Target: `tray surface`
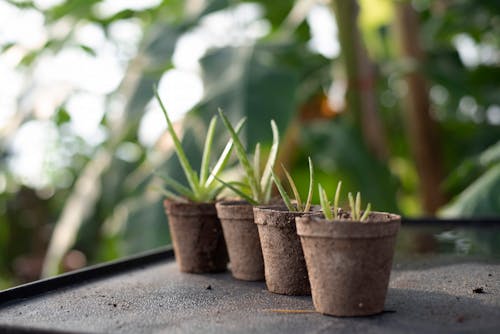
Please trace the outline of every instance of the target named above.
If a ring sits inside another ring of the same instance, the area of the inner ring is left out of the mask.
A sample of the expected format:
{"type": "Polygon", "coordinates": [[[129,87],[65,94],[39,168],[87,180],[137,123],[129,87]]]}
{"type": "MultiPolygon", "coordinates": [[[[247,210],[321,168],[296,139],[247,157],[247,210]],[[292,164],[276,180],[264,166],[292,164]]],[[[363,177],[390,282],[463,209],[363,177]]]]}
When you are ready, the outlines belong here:
{"type": "Polygon", "coordinates": [[[500,264],[483,262],[449,263],[444,265],[442,261],[428,261],[410,265],[395,264],[392,275],[384,314],[365,318],[336,318],[314,313],[310,297],[292,297],[273,294],[266,291],[264,282],[246,282],[235,280],[227,273],[221,274],[197,275],[180,273],[174,261],[170,258],[122,273],[55,290],[27,299],[14,301],[0,308],[0,332],[20,332],[33,333],[47,331],[97,333],[153,333],[190,332],[217,333],[256,332],[279,333],[330,332],[350,333],[355,332],[384,333],[452,333],[473,332],[498,333],[500,326],[500,264]],[[481,287],[484,293],[472,292],[481,287]]]}
{"type": "Polygon", "coordinates": [[[310,297],[292,297],[273,294],[267,291],[263,282],[246,282],[233,279],[229,273],[205,275],[179,273],[170,248],[154,251],[18,287],[0,292],[0,333],[246,333],[250,332],[281,333],[327,332],[350,333],[500,333],[500,225],[498,220],[452,221],[406,220],[400,232],[384,314],[363,318],[335,318],[315,313],[310,297]]]}

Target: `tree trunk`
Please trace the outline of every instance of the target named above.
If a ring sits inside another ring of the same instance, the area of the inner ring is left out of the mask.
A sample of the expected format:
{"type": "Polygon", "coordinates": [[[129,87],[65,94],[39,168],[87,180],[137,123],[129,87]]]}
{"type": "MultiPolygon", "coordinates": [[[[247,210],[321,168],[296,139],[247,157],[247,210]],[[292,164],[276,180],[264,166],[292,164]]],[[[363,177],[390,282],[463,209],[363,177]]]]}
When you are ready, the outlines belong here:
{"type": "Polygon", "coordinates": [[[408,87],[406,119],[408,132],[412,153],[415,160],[421,185],[420,194],[425,213],[434,214],[439,207],[445,203],[445,198],[440,187],[443,177],[441,153],[435,121],[431,118],[430,111],[431,107],[429,98],[428,89],[425,79],[420,69],[424,56],[419,39],[419,33],[418,16],[410,4],[405,2],[396,4],[396,17],[402,56],[416,64],[412,70],[405,74],[405,79],[408,87]]]}
{"type": "Polygon", "coordinates": [[[388,155],[387,142],[384,131],[383,126],[378,113],[375,91],[375,83],[376,79],[375,66],[368,56],[357,22],[359,7],[356,0],[336,0],[332,2],[336,18],[338,29],[343,61],[348,82],[347,94],[346,96],[348,109],[356,120],[361,126],[362,131],[365,142],[372,152],[381,160],[385,160],[388,155]]]}

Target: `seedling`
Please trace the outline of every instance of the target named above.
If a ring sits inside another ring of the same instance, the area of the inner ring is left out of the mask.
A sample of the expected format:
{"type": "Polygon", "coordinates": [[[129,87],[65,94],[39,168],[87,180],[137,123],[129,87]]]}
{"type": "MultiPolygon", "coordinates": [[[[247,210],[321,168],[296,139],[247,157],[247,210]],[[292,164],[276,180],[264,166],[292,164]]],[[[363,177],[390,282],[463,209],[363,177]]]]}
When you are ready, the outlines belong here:
{"type": "MultiPolygon", "coordinates": [[[[224,187],[224,185],[217,185],[216,180],[218,176],[228,163],[233,146],[233,139],[229,140],[211,172],[209,171],[210,159],[217,120],[216,116],[212,117],[209,125],[205,142],[199,174],[194,170],[189,162],[171,121],[156,88],[154,88],[154,93],[164,114],[167,124],[169,133],[172,138],[174,144],[174,148],[184,173],[188,182],[188,187],[183,185],[169,176],[161,175],[157,175],[162,178],[168,188],[159,189],[166,197],[182,202],[212,202],[224,187]]],[[[238,133],[244,123],[244,119],[236,125],[235,133],[238,133]]]]}
{"type": "Polygon", "coordinates": [[[329,200],[326,192],[323,187],[319,184],[318,183],[318,188],[320,200],[320,205],[325,216],[328,220],[333,220],[338,217],[339,212],[339,208],[338,204],[342,183],[340,180],[337,185],[336,191],[335,194],[333,208],[333,212],[332,209],[331,204],[329,200]]]}
{"type": "MultiPolygon", "coordinates": [[[[321,184],[318,185],[319,191],[320,203],[321,207],[326,219],[333,220],[338,217],[341,210],[338,205],[342,183],[343,182],[339,181],[337,187],[334,199],[333,212],[332,211],[331,205],[325,190],[322,188],[321,184]]],[[[367,207],[361,216],[361,194],[358,192],[356,195],[356,199],[354,200],[352,193],[348,193],[348,197],[349,203],[351,209],[351,213],[350,217],[352,221],[365,221],[371,211],[371,203],[368,203],[367,207]]]]}
{"type": "Polygon", "coordinates": [[[251,204],[255,205],[268,203],[271,197],[272,176],[272,172],[277,157],[279,141],[279,133],[275,122],[271,119],[271,125],[273,137],[273,141],[268,158],[263,171],[261,171],[261,161],[260,144],[257,144],[254,152],[253,163],[250,162],[250,158],[247,154],[246,150],[238,136],[238,131],[231,124],[220,108],[219,114],[225,126],[230,134],[232,141],[234,142],[235,152],[240,163],[243,168],[246,177],[244,182],[233,182],[229,183],[219,179],[216,174],[212,173],[217,180],[226,186],[251,204]]]}
{"type": "Polygon", "coordinates": [[[295,198],[296,204],[292,204],[290,197],[284,188],[282,184],[276,175],[272,171],[272,176],[273,180],[277,187],[280,193],[283,200],[289,211],[296,212],[309,212],[311,205],[313,192],[314,176],[313,164],[311,159],[309,156],[308,160],[309,166],[309,188],[307,198],[304,206],[296,186],[291,176],[284,166],[282,164],[282,168],[289,183],[295,198]]]}
{"type": "Polygon", "coordinates": [[[368,203],[367,207],[364,212],[362,216],[361,213],[361,196],[360,192],[357,192],[355,201],[352,194],[352,193],[349,192],[348,196],[350,208],[351,208],[351,219],[354,221],[359,221],[363,222],[368,216],[371,210],[371,203],[368,203]]]}

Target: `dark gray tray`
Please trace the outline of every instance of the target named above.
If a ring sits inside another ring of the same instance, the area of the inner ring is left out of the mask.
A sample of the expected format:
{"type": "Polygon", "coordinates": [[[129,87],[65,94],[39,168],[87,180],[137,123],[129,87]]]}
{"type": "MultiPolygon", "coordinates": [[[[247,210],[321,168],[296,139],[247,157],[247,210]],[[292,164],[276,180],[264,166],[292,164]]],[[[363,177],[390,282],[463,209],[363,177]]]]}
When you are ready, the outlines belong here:
{"type": "Polygon", "coordinates": [[[171,250],[163,249],[109,264],[102,265],[0,292],[0,333],[44,333],[67,332],[102,333],[244,333],[251,332],[274,333],[317,333],[328,332],[351,333],[500,333],[500,261],[444,256],[429,256],[413,261],[395,261],[384,313],[376,316],[361,318],[335,318],[315,313],[310,297],[292,297],[273,294],[266,291],[264,282],[244,282],[233,279],[229,273],[205,275],[184,274],[178,271],[171,250]],[[483,293],[474,293],[476,288],[482,288],[483,293]]]}

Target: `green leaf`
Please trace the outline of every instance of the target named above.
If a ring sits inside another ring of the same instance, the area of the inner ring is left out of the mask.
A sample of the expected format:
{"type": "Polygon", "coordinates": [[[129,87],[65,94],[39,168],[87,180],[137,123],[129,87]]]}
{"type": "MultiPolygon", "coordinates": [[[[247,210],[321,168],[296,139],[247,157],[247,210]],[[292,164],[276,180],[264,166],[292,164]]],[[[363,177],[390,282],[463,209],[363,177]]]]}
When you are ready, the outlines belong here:
{"type": "Polygon", "coordinates": [[[356,209],[354,200],[353,196],[351,192],[348,193],[348,198],[351,211],[351,219],[354,220],[355,220],[355,214],[356,216],[355,209],[356,209]]]}
{"type": "Polygon", "coordinates": [[[231,184],[231,183],[223,181],[223,180],[215,176],[214,176],[217,181],[218,181],[228,188],[234,192],[239,196],[248,202],[253,205],[257,205],[260,204],[256,201],[250,196],[231,184]]]}
{"type": "Polygon", "coordinates": [[[337,215],[339,211],[339,206],[338,204],[340,196],[340,193],[342,185],[342,181],[339,181],[337,185],[337,186],[334,199],[334,214],[337,215]]]}
{"type": "Polygon", "coordinates": [[[253,197],[254,202],[260,202],[261,196],[261,189],[258,182],[255,178],[255,174],[244,147],[239,138],[238,135],[220,108],[219,110],[219,114],[222,119],[224,124],[229,132],[234,144],[236,150],[236,154],[244,170],[248,180],[250,187],[252,191],[253,197]]]}
{"type": "Polygon", "coordinates": [[[213,116],[210,122],[207,133],[203,153],[202,160],[200,170],[200,187],[203,187],[209,173],[209,169],[211,150],[214,137],[215,129],[217,122],[216,116],[213,116]]]}
{"type": "Polygon", "coordinates": [[[261,152],[260,147],[260,143],[258,142],[255,147],[253,165],[255,178],[256,180],[260,180],[260,171],[261,167],[260,166],[261,152]]]}
{"type": "Polygon", "coordinates": [[[333,220],[334,219],[334,215],[332,213],[329,201],[326,192],[322,187],[321,184],[318,184],[318,188],[320,200],[320,204],[324,215],[325,215],[325,218],[329,220],[333,220]]]}
{"type": "Polygon", "coordinates": [[[360,219],[361,222],[365,221],[371,211],[371,203],[368,203],[367,207],[364,212],[360,219]]]}
{"type": "Polygon", "coordinates": [[[271,174],[275,164],[277,158],[279,146],[279,132],[276,124],[274,120],[271,120],[271,125],[273,137],[273,142],[263,174],[260,184],[262,189],[264,190],[265,198],[265,202],[268,202],[270,198],[271,188],[271,174]]]}
{"type": "Polygon", "coordinates": [[[179,202],[188,203],[188,200],[185,198],[181,197],[170,191],[166,189],[158,187],[153,187],[150,189],[157,191],[161,193],[166,197],[170,199],[172,199],[179,202]]]}
{"type": "Polygon", "coordinates": [[[216,187],[209,192],[207,197],[211,199],[216,199],[217,197],[220,193],[225,187],[225,185],[221,185],[217,187],[216,187]]]}
{"type": "Polygon", "coordinates": [[[360,192],[357,192],[355,200],[355,212],[356,220],[360,219],[361,205],[361,196],[360,192]]]}
{"type": "MultiPolygon", "coordinates": [[[[290,185],[296,201],[297,201],[297,210],[302,212],[303,210],[302,202],[299,193],[295,184],[291,176],[282,163],[281,166],[287,178],[290,185]]],[[[277,182],[278,190],[280,187],[283,188],[279,180],[278,179],[279,184],[279,186],[277,182]]],[[[275,178],[275,175],[273,171],[272,172],[273,178],[275,178]]],[[[276,184],[276,179],[275,182],[276,184]]]]}
{"type": "Polygon", "coordinates": [[[312,160],[309,156],[308,158],[309,168],[309,186],[307,198],[306,203],[304,210],[304,212],[309,212],[311,207],[313,194],[314,180],[314,170],[312,160]]]}
{"type": "Polygon", "coordinates": [[[191,190],[172,178],[168,176],[155,173],[155,175],[163,180],[167,186],[171,187],[175,191],[179,194],[188,198],[192,200],[196,200],[196,194],[191,190]]]}
{"type": "MultiPolygon", "coordinates": [[[[218,176],[223,169],[224,169],[228,162],[230,158],[230,154],[234,145],[231,138],[226,145],[223,151],[216,164],[212,170],[211,174],[209,175],[205,184],[206,188],[210,187],[215,180],[213,175],[218,176]]],[[[236,133],[239,133],[244,124],[246,120],[242,119],[237,124],[235,129],[236,133]]]]}
{"type": "Polygon", "coordinates": [[[197,194],[199,190],[198,187],[198,182],[197,178],[196,173],[191,166],[182,147],[181,143],[175,131],[172,123],[165,108],[156,88],[155,86],[154,93],[156,98],[162,110],[164,115],[167,122],[168,130],[172,138],[174,144],[175,150],[187,179],[190,186],[193,192],[197,194]]]}
{"type": "Polygon", "coordinates": [[[452,202],[440,211],[439,216],[449,218],[462,217],[497,217],[500,213],[500,162],[489,169],[481,176],[457,196],[456,196],[452,202]]]}
{"type": "Polygon", "coordinates": [[[272,170],[271,172],[272,178],[278,189],[285,204],[289,211],[294,212],[298,211],[297,210],[292,204],[289,196],[283,187],[281,183],[272,170]]]}
{"type": "Polygon", "coordinates": [[[80,44],[79,47],[85,52],[93,57],[97,57],[95,56],[97,55],[95,50],[91,47],[86,45],[80,44]]]}
{"type": "Polygon", "coordinates": [[[71,121],[71,117],[66,108],[62,106],[60,107],[59,107],[55,115],[54,120],[58,126],[67,123],[71,121]]]}

